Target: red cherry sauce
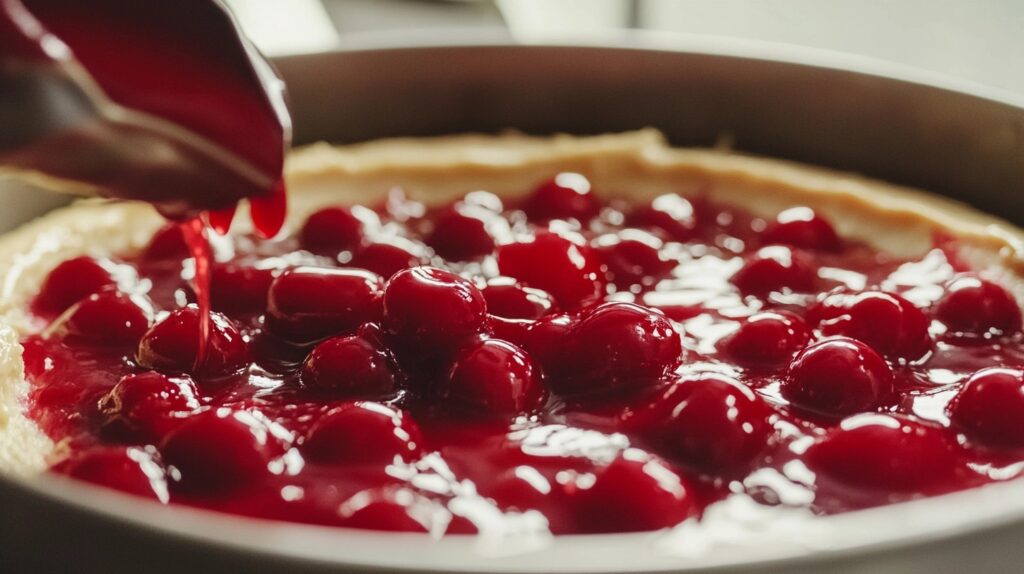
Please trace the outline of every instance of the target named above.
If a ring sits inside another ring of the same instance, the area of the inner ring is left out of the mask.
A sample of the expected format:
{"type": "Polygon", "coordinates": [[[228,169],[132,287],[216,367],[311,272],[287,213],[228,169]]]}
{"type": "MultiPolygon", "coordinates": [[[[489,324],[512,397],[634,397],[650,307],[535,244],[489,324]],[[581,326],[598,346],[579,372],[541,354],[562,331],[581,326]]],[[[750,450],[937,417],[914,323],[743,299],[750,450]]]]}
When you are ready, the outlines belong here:
{"type": "Polygon", "coordinates": [[[947,239],[920,258],[903,259],[836,235],[829,221],[805,208],[768,222],[729,205],[671,195],[646,203],[599,199],[583,176],[562,174],[515,203],[478,190],[451,205],[428,208],[393,194],[381,206],[328,206],[276,240],[234,233],[229,258],[213,263],[210,342],[204,364],[195,362],[195,296],[182,275],[190,257],[175,226],[159,231],[145,250],[106,259],[73,258],[56,268],[38,296],[51,326],[24,340],[31,417],[69,452],[52,470],[156,500],[263,518],[361,528],[453,534],[531,529],[561,534],[656,530],[701,517],[707,507],[728,496],[747,496],[761,504],[828,514],[949,492],[1015,477],[1024,455],[1024,353],[1019,307],[1007,290],[958,262],[947,239]],[[97,310],[126,319],[117,336],[82,337],[97,310]],[[446,233],[454,214],[472,214],[472,244],[458,245],[446,233]],[[85,278],[71,289],[59,279],[72,271],[85,278]]]}

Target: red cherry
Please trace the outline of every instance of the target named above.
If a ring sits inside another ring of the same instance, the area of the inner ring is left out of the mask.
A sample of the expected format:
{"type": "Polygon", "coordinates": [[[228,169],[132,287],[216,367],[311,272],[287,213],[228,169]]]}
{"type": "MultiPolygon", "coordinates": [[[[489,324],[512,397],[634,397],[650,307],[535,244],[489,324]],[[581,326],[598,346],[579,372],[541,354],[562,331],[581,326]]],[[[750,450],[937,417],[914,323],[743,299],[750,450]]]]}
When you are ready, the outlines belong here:
{"type": "Polygon", "coordinates": [[[94,258],[86,256],[79,256],[60,263],[46,277],[34,302],[35,309],[44,314],[59,314],[83,298],[115,285],[116,281],[112,272],[114,265],[106,260],[102,262],[94,258]]]}
{"type": "Polygon", "coordinates": [[[185,240],[180,224],[171,222],[161,227],[153,236],[143,253],[143,258],[149,260],[160,260],[169,259],[178,262],[191,256],[190,250],[185,240]]]}
{"type": "Polygon", "coordinates": [[[950,404],[949,409],[950,418],[954,425],[969,437],[981,443],[995,447],[1024,448],[1024,370],[997,367],[982,369],[971,376],[950,404]]]}
{"type": "Polygon", "coordinates": [[[394,393],[396,386],[395,368],[388,354],[373,341],[361,336],[345,336],[328,339],[316,346],[303,364],[301,377],[304,384],[309,387],[341,398],[374,398],[386,396],[394,393]]]}
{"type": "Polygon", "coordinates": [[[285,446],[282,435],[259,416],[249,412],[219,408],[192,415],[166,437],[160,448],[166,462],[181,474],[177,486],[186,491],[197,492],[216,492],[259,481],[272,473],[270,462],[284,454],[285,446]]]}
{"type": "Polygon", "coordinates": [[[633,229],[627,229],[614,234],[608,234],[594,239],[594,245],[611,275],[612,280],[620,289],[636,285],[651,285],[671,272],[676,263],[663,257],[661,250],[663,246],[662,240],[648,233],[633,229]]]}
{"type": "Polygon", "coordinates": [[[429,260],[426,251],[422,246],[400,237],[394,237],[386,239],[378,239],[373,243],[366,245],[358,251],[351,262],[351,266],[369,270],[387,279],[402,270],[426,264],[429,260]]]}
{"type": "Polygon", "coordinates": [[[746,367],[776,366],[788,362],[794,355],[808,344],[811,336],[810,330],[806,323],[797,316],[786,312],[766,312],[753,315],[743,321],[737,331],[723,340],[719,346],[733,359],[746,367]]]}
{"type": "Polygon", "coordinates": [[[440,256],[450,261],[465,261],[478,259],[493,252],[496,242],[489,232],[487,226],[487,218],[494,216],[488,210],[462,204],[457,204],[441,212],[433,222],[433,229],[426,239],[426,243],[440,256]]]}
{"type": "Polygon", "coordinates": [[[150,326],[153,312],[151,303],[142,295],[133,296],[122,293],[110,286],[101,291],[88,296],[69,308],[51,327],[52,332],[59,335],[69,344],[105,347],[134,347],[150,326]]]}
{"type": "Polygon", "coordinates": [[[357,493],[339,506],[338,511],[341,526],[352,528],[397,532],[430,532],[434,519],[433,513],[443,512],[439,506],[414,491],[402,488],[386,487],[366,490],[357,493]]]}
{"type": "Polygon", "coordinates": [[[932,348],[929,333],[930,321],[923,312],[901,296],[891,293],[879,291],[852,293],[845,291],[837,291],[826,296],[809,312],[808,319],[816,324],[824,335],[842,335],[865,342],[882,355],[892,359],[916,360],[932,348]]]}
{"type": "Polygon", "coordinates": [[[522,341],[522,346],[542,369],[546,379],[550,379],[569,375],[572,371],[576,357],[570,347],[571,331],[575,323],[567,314],[557,314],[544,317],[528,327],[522,341]]]}
{"type": "Polygon", "coordinates": [[[333,335],[354,333],[363,324],[379,320],[381,316],[381,298],[383,283],[381,277],[373,273],[357,269],[343,269],[308,267],[296,267],[285,271],[271,282],[268,294],[266,317],[266,326],[272,334],[286,341],[299,345],[308,345],[333,335]]]}
{"type": "Polygon", "coordinates": [[[470,345],[460,353],[451,369],[443,394],[465,405],[493,414],[512,415],[530,411],[538,407],[544,398],[544,391],[540,378],[540,371],[526,352],[511,343],[495,339],[486,339],[470,345]]]}
{"type": "Polygon", "coordinates": [[[301,247],[316,254],[333,255],[341,251],[352,250],[359,246],[363,238],[364,221],[354,213],[352,209],[345,207],[329,207],[320,210],[309,216],[298,234],[301,247]]]}
{"type": "Polygon", "coordinates": [[[138,496],[166,503],[169,499],[165,470],[152,448],[99,446],[77,453],[54,467],[55,471],[80,480],[138,496]]]}
{"type": "Polygon", "coordinates": [[[686,519],[693,513],[695,505],[687,486],[679,475],[658,461],[642,455],[637,451],[626,451],[607,466],[597,471],[592,486],[578,491],[574,498],[579,531],[587,533],[613,533],[657,530],[674,526],[686,519]]]}
{"type": "Polygon", "coordinates": [[[955,450],[943,431],[902,417],[874,414],[861,414],[843,420],[841,424],[808,449],[804,457],[809,468],[819,474],[819,481],[823,477],[846,485],[889,492],[913,492],[946,484],[957,472],[958,462],[955,450]]]}
{"type": "Polygon", "coordinates": [[[685,198],[675,194],[666,194],[656,198],[647,206],[639,207],[632,212],[626,220],[630,225],[655,229],[663,233],[671,240],[685,242],[693,239],[697,232],[698,220],[693,204],[685,198]]]}
{"type": "Polygon", "coordinates": [[[508,278],[491,280],[482,290],[490,314],[509,319],[519,319],[536,320],[554,310],[554,303],[550,296],[542,290],[525,287],[508,278]]]}
{"type": "Polygon", "coordinates": [[[1013,295],[1003,287],[990,281],[969,275],[962,275],[949,282],[946,287],[946,293],[935,306],[936,317],[955,335],[984,337],[1010,335],[1020,331],[1022,323],[1021,310],[1013,295]]]}
{"type": "Polygon", "coordinates": [[[531,221],[544,221],[554,219],[576,219],[584,223],[596,216],[600,209],[600,202],[591,192],[591,185],[585,176],[575,173],[561,173],[550,180],[539,185],[523,204],[523,209],[531,221]]]}
{"type": "Polygon", "coordinates": [[[193,382],[186,378],[172,378],[159,373],[150,371],[126,376],[100,401],[99,408],[101,413],[106,416],[105,428],[116,434],[148,441],[158,441],[200,405],[197,397],[198,393],[193,382]]]}
{"type": "Polygon", "coordinates": [[[401,359],[403,353],[421,356],[454,349],[466,338],[484,332],[487,320],[487,310],[484,296],[477,287],[467,280],[451,272],[431,267],[418,267],[409,270],[401,271],[388,281],[383,297],[384,315],[382,326],[386,336],[395,343],[401,359]]]}
{"type": "Polygon", "coordinates": [[[265,309],[270,285],[274,278],[275,270],[233,263],[214,266],[211,273],[210,290],[211,305],[214,310],[233,315],[257,313],[265,309]]]}
{"type": "Polygon", "coordinates": [[[782,246],[771,246],[762,248],[752,255],[747,257],[743,267],[733,276],[732,280],[742,294],[749,295],[764,296],[772,292],[788,290],[798,292],[808,292],[813,290],[816,282],[817,271],[813,263],[804,253],[782,246]]]}
{"type": "Polygon", "coordinates": [[[825,219],[807,207],[796,207],[784,211],[778,215],[776,220],[763,234],[764,244],[780,244],[804,249],[835,252],[841,249],[841,241],[831,224],[825,219]]]}
{"type": "Polygon", "coordinates": [[[210,330],[202,364],[196,365],[197,354],[199,350],[200,314],[196,306],[190,305],[172,312],[143,335],[136,352],[136,361],[142,367],[170,373],[186,373],[201,377],[215,378],[236,373],[246,365],[249,359],[247,346],[237,328],[224,316],[215,312],[210,313],[210,330]]]}
{"type": "Polygon", "coordinates": [[[656,311],[629,303],[612,302],[602,304],[583,316],[572,330],[569,349],[561,351],[573,354],[575,366],[570,376],[556,378],[551,381],[558,391],[571,393],[596,392],[656,382],[679,366],[682,360],[681,338],[668,319],[656,311]]]}
{"type": "Polygon", "coordinates": [[[333,409],[321,417],[310,430],[303,445],[303,453],[308,460],[318,463],[344,465],[355,464],[388,465],[398,460],[411,461],[421,456],[422,443],[419,428],[411,418],[402,411],[374,402],[354,402],[333,409]]]}
{"type": "Polygon", "coordinates": [[[661,414],[647,434],[665,456],[687,466],[713,474],[726,474],[745,469],[766,446],[772,431],[768,419],[772,411],[756,394],[739,382],[721,375],[711,374],[674,384],[656,400],[655,410],[661,414]]]}
{"type": "Polygon", "coordinates": [[[597,301],[604,290],[601,266],[592,250],[584,244],[579,244],[550,231],[541,230],[530,240],[499,246],[497,257],[499,271],[504,275],[516,278],[528,286],[544,290],[551,294],[562,308],[575,309],[597,301]]]}
{"type": "Polygon", "coordinates": [[[882,399],[893,391],[893,377],[890,368],[876,352],[860,341],[844,337],[835,337],[811,345],[796,355],[781,386],[783,396],[798,406],[826,414],[842,415],[871,410],[877,407],[882,399]]]}

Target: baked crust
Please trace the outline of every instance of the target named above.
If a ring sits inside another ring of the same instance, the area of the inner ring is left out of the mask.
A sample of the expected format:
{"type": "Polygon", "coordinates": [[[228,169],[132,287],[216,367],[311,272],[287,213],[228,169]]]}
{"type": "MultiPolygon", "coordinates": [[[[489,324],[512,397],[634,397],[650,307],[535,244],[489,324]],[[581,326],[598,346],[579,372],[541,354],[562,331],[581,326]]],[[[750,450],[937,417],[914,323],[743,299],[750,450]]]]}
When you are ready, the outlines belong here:
{"type": "MultiPolygon", "coordinates": [[[[396,186],[411,197],[428,203],[445,203],[479,188],[506,197],[520,196],[559,171],[576,171],[590,178],[597,193],[607,196],[646,199],[666,193],[701,194],[720,202],[741,206],[756,215],[770,217],[794,205],[808,205],[829,218],[840,234],[902,257],[921,256],[933,247],[936,234],[954,236],[962,258],[974,268],[1010,287],[1019,300],[1024,300],[1024,233],[1009,223],[950,200],[919,190],[896,186],[852,174],[719,150],[670,148],[658,131],[650,129],[627,133],[587,137],[568,136],[532,137],[514,133],[499,135],[462,135],[424,139],[390,139],[342,147],[320,143],[294,151],[285,165],[291,204],[287,226],[293,228],[312,211],[327,204],[372,202],[396,186]]],[[[25,310],[48,272],[61,261],[82,254],[104,256],[141,249],[164,220],[146,203],[84,200],[48,214],[0,238],[0,471],[24,476],[43,471],[56,447],[24,413],[28,384],[24,379],[20,338],[41,328],[25,310]]],[[[247,231],[247,217],[241,216],[235,231],[247,231]]]]}

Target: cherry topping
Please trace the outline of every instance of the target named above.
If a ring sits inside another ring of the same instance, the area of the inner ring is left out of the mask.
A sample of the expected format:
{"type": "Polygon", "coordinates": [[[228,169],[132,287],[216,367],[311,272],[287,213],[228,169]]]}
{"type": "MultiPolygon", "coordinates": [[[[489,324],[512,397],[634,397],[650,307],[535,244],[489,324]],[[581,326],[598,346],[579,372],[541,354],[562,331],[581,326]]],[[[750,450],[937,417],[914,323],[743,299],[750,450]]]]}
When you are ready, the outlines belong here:
{"type": "Polygon", "coordinates": [[[395,368],[387,352],[374,341],[358,335],[329,338],[315,347],[302,366],[301,380],[306,386],[341,398],[373,398],[382,397],[394,393],[396,386],[395,368]]]}
{"type": "Polygon", "coordinates": [[[285,446],[279,432],[274,432],[262,418],[249,412],[218,408],[196,414],[188,418],[165,438],[160,448],[166,462],[181,474],[177,486],[186,491],[211,492],[232,488],[258,480],[271,474],[270,462],[284,453],[285,446]]]}
{"type": "Polygon", "coordinates": [[[596,392],[634,385],[646,385],[657,381],[679,366],[682,360],[682,349],[680,337],[668,319],[656,311],[629,303],[611,302],[600,305],[582,317],[571,333],[570,345],[562,347],[562,352],[574,354],[576,371],[570,376],[550,381],[561,392],[596,392]]]}
{"type": "Polygon", "coordinates": [[[95,447],[76,453],[55,467],[56,471],[80,480],[135,495],[160,501],[166,503],[169,499],[165,470],[152,448],[128,447],[95,447]]]}
{"type": "Polygon", "coordinates": [[[722,341],[719,346],[732,358],[746,367],[775,366],[788,362],[794,355],[808,344],[811,336],[810,329],[804,321],[795,315],[785,312],[766,312],[753,315],[743,321],[737,331],[722,341]]]}
{"type": "Polygon", "coordinates": [[[487,229],[486,217],[493,215],[488,210],[461,204],[456,205],[441,212],[433,222],[433,228],[425,242],[440,256],[450,261],[464,261],[477,259],[493,252],[496,242],[487,229]]]}
{"type": "Polygon", "coordinates": [[[359,246],[363,238],[364,222],[348,207],[329,207],[320,210],[309,216],[298,234],[300,244],[302,248],[317,254],[333,255],[346,250],[352,250],[359,246]]]}
{"type": "Polygon", "coordinates": [[[510,415],[527,412],[539,406],[545,396],[540,377],[540,371],[526,352],[511,343],[495,339],[486,339],[469,345],[457,357],[451,370],[443,394],[465,405],[493,414],[510,415]]]}
{"type": "Polygon", "coordinates": [[[354,402],[335,408],[321,417],[310,430],[303,445],[303,453],[310,461],[327,464],[390,464],[400,460],[410,461],[420,457],[422,443],[419,428],[411,418],[402,411],[374,402],[354,402]]]}
{"type": "Polygon", "coordinates": [[[600,211],[600,202],[591,192],[591,185],[585,176],[575,173],[560,173],[552,179],[538,186],[523,204],[523,209],[531,221],[544,221],[554,219],[575,219],[586,223],[600,211]]]}
{"type": "Polygon", "coordinates": [[[1024,448],[1024,370],[1005,368],[986,368],[977,372],[970,377],[950,404],[949,413],[952,422],[969,437],[985,444],[997,447],[1024,448]]]}
{"type": "Polygon", "coordinates": [[[486,326],[487,310],[485,299],[480,290],[469,281],[451,272],[431,267],[419,267],[399,272],[387,282],[383,298],[384,314],[382,326],[386,335],[397,345],[400,359],[403,353],[421,356],[454,349],[465,338],[483,332],[486,326]]]}
{"type": "Polygon", "coordinates": [[[359,492],[339,506],[338,513],[341,519],[341,525],[352,528],[398,532],[430,532],[434,506],[429,500],[409,489],[390,487],[384,487],[359,492]]]}
{"type": "Polygon", "coordinates": [[[747,387],[736,381],[722,375],[710,374],[673,384],[655,400],[654,409],[658,414],[647,435],[665,456],[684,465],[709,473],[722,474],[745,469],[766,446],[772,430],[768,420],[772,410],[747,387]]]}
{"type": "Polygon", "coordinates": [[[202,377],[215,378],[235,373],[245,366],[249,359],[247,346],[240,333],[231,321],[219,313],[210,313],[210,330],[202,364],[196,365],[199,348],[200,312],[194,304],[172,312],[143,335],[135,355],[137,363],[145,368],[174,373],[186,373],[202,377]]]}
{"type": "Polygon", "coordinates": [[[780,244],[809,250],[830,251],[838,251],[841,246],[841,241],[830,223],[808,207],[796,207],[784,211],[778,215],[776,220],[764,233],[762,237],[766,244],[780,244]]]}
{"type": "Polygon", "coordinates": [[[148,371],[138,374],[125,376],[118,383],[100,402],[99,411],[107,417],[105,428],[117,435],[135,438],[145,441],[159,441],[185,417],[200,406],[195,385],[188,378],[172,378],[156,372],[148,371]]]}
{"type": "Polygon", "coordinates": [[[747,257],[743,266],[731,279],[743,294],[763,296],[773,292],[788,290],[799,292],[812,291],[816,282],[817,272],[813,263],[804,253],[782,246],[763,247],[753,255],[747,257]]]}
{"type": "Polygon", "coordinates": [[[552,311],[555,307],[550,295],[541,290],[525,287],[517,283],[512,279],[503,280],[498,279],[489,281],[482,291],[486,300],[488,312],[493,315],[510,319],[521,319],[536,320],[552,311]]]}
{"type": "Polygon", "coordinates": [[[873,410],[893,389],[893,378],[891,370],[882,358],[867,345],[857,340],[844,337],[836,337],[813,344],[799,353],[791,363],[781,388],[783,395],[798,406],[826,414],[843,415],[863,411],[873,410]]]}
{"type": "Polygon", "coordinates": [[[545,376],[549,380],[555,377],[561,377],[569,375],[572,371],[575,359],[574,355],[569,346],[571,330],[575,323],[567,314],[556,314],[544,317],[528,327],[522,341],[522,345],[529,353],[536,363],[540,365],[545,376]]]}
{"type": "Polygon", "coordinates": [[[35,300],[35,307],[44,314],[58,314],[85,297],[117,284],[108,265],[88,256],[80,256],[62,262],[51,271],[44,281],[35,300]]]}
{"type": "Polygon", "coordinates": [[[153,313],[151,304],[143,295],[133,296],[122,293],[110,286],[101,291],[88,296],[71,307],[53,323],[52,331],[60,336],[68,343],[78,345],[89,345],[103,347],[134,347],[149,328],[153,313]]]}
{"type": "Polygon", "coordinates": [[[954,335],[985,337],[1015,334],[1021,330],[1022,320],[1020,307],[1013,295],[1000,285],[974,276],[962,275],[952,280],[946,287],[946,293],[935,307],[936,316],[954,335]]]}
{"type": "Polygon", "coordinates": [[[180,224],[172,222],[161,227],[153,236],[143,252],[143,258],[150,260],[161,260],[166,259],[178,262],[191,256],[190,250],[185,240],[180,224]]]}
{"type": "Polygon", "coordinates": [[[676,194],[665,194],[654,199],[649,205],[635,209],[629,216],[627,220],[631,225],[655,229],[663,233],[671,240],[684,242],[693,239],[696,234],[698,221],[693,204],[687,199],[676,194]]]}
{"type": "Polygon", "coordinates": [[[663,464],[636,451],[627,451],[597,473],[591,486],[578,492],[575,497],[579,531],[590,533],[629,532],[657,530],[674,526],[688,517],[694,511],[694,501],[681,477],[663,464]]]}
{"type": "Polygon", "coordinates": [[[954,447],[941,430],[902,417],[874,414],[861,414],[843,420],[839,426],[809,448],[805,455],[808,466],[815,472],[837,482],[857,487],[898,492],[911,492],[942,485],[957,473],[958,460],[954,447]]]}
{"type": "Polygon", "coordinates": [[[210,298],[213,309],[231,315],[258,313],[266,307],[269,288],[274,278],[275,270],[254,267],[250,265],[229,263],[213,266],[210,283],[210,298]]]}
{"type": "Polygon", "coordinates": [[[635,285],[652,285],[656,280],[666,276],[677,264],[663,257],[661,250],[663,246],[662,241],[653,235],[639,230],[628,229],[615,234],[609,234],[595,238],[594,245],[611,275],[613,282],[622,289],[635,285]]]}
{"type": "Polygon", "coordinates": [[[545,290],[553,296],[562,308],[575,309],[596,301],[604,290],[600,264],[590,248],[550,231],[539,230],[532,239],[498,247],[497,259],[499,271],[504,275],[516,278],[531,287],[545,290]]]}
{"type": "Polygon", "coordinates": [[[365,246],[358,251],[351,262],[352,266],[370,270],[386,280],[402,270],[426,264],[428,260],[427,254],[422,246],[400,237],[393,237],[386,239],[379,239],[375,242],[365,246]]]}
{"type": "Polygon", "coordinates": [[[381,277],[371,272],[355,269],[343,269],[308,267],[296,267],[285,271],[271,283],[267,299],[266,325],[271,333],[288,342],[300,345],[311,344],[333,335],[354,333],[362,324],[379,320],[381,315],[381,298],[383,283],[381,277]]]}
{"type": "Polygon", "coordinates": [[[854,292],[838,291],[828,295],[808,313],[809,320],[817,324],[823,335],[843,335],[865,342],[882,355],[892,359],[915,360],[926,354],[931,347],[929,332],[930,321],[927,316],[910,302],[897,294],[879,291],[854,292]]]}

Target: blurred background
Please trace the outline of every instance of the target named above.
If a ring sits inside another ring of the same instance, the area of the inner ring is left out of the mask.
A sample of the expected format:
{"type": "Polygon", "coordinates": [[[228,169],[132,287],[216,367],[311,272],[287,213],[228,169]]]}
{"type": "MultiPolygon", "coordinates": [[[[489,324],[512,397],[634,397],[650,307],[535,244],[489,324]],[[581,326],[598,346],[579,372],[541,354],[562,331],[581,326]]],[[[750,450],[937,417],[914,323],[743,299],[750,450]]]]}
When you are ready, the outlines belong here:
{"type": "Polygon", "coordinates": [[[363,45],[403,36],[450,41],[460,35],[477,39],[509,37],[525,43],[563,43],[642,30],[650,31],[651,38],[687,36],[720,45],[724,49],[738,42],[771,42],[773,49],[795,46],[845,53],[849,59],[880,59],[1024,95],[1024,0],[287,0],[227,0],[250,36],[270,56],[318,51],[341,45],[363,45]]]}

